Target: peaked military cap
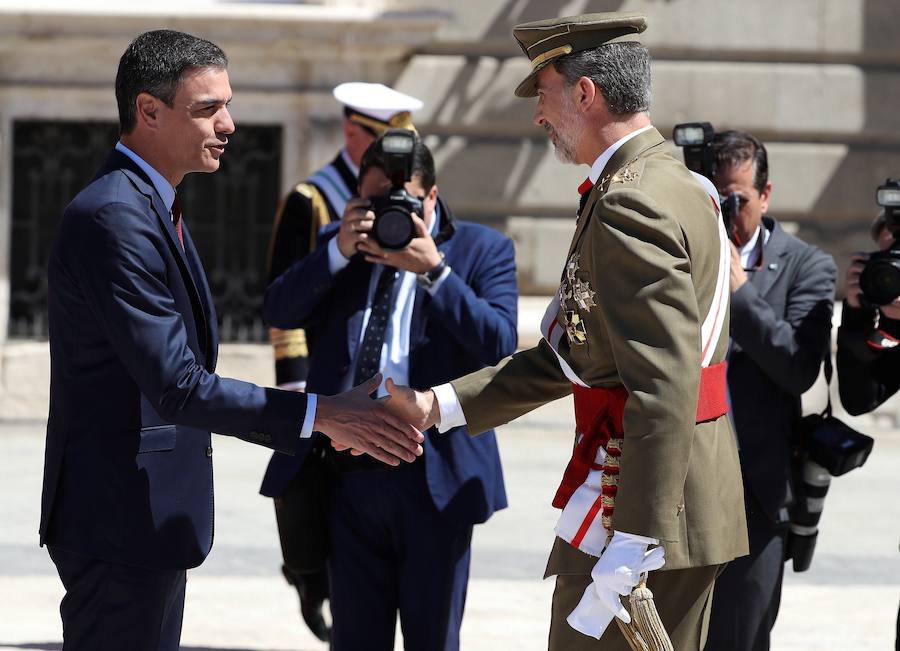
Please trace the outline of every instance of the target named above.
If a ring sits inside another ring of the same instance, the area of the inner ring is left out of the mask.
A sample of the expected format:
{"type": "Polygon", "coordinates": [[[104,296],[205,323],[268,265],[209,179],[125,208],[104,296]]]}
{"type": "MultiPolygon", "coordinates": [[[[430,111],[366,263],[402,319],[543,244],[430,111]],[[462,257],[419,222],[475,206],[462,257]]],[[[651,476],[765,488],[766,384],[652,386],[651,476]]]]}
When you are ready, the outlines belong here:
{"type": "Polygon", "coordinates": [[[423,108],[423,101],[379,83],[347,82],[339,85],[333,89],[333,96],[350,111],[348,119],[372,130],[379,135],[390,128],[400,128],[415,131],[412,119],[412,112],[423,108]]]}
{"type": "Polygon", "coordinates": [[[537,95],[536,82],[537,73],[556,58],[572,53],[595,48],[608,43],[627,42],[639,42],[639,34],[646,29],[647,23],[644,15],[632,12],[608,12],[587,14],[524,23],[513,27],[513,35],[525,54],[531,60],[532,73],[516,87],[515,95],[521,97],[532,97],[537,95]]]}

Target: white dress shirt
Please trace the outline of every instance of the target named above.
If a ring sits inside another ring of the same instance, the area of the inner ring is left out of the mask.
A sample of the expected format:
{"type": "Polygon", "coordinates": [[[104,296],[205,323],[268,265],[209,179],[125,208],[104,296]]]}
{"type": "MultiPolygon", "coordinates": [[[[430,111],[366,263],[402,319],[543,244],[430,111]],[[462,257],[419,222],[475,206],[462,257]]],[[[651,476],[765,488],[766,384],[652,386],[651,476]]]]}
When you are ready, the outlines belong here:
{"type": "Polygon", "coordinates": [[[740,249],[740,258],[742,268],[746,270],[754,269],[760,263],[761,253],[768,240],[771,232],[760,224],[751,239],[740,249]],[[757,246],[761,232],[764,238],[762,247],[757,246]]]}
{"type": "MultiPolygon", "coordinates": [[[[148,176],[164,203],[172,218],[171,211],[176,195],[176,190],[162,175],[137,154],[119,141],[114,148],[127,156],[148,176]]],[[[308,438],[312,435],[316,412],[317,399],[316,394],[307,394],[307,403],[305,416],[300,431],[300,438],[308,438]]]]}
{"type": "MultiPolygon", "coordinates": [[[[457,395],[451,384],[447,383],[433,388],[436,399],[438,403],[441,421],[438,426],[439,432],[443,433],[454,427],[462,426],[467,422],[457,395]]],[[[592,165],[589,176],[591,183],[595,185],[606,165],[619,148],[631,139],[652,128],[651,124],[627,134],[618,140],[600,154],[592,165]]]]}
{"type": "MultiPolygon", "coordinates": [[[[378,398],[387,394],[385,384],[387,378],[391,378],[396,384],[409,385],[409,368],[410,334],[416,289],[416,273],[401,270],[394,287],[395,299],[389,325],[381,351],[380,368],[384,379],[377,392],[378,398]]],[[[356,349],[351,351],[351,363],[348,372],[343,381],[343,389],[347,390],[353,386],[358,350],[362,343],[371,313],[373,299],[378,282],[385,265],[375,264],[370,277],[367,300],[356,349]]],[[[328,248],[329,270],[333,276],[347,266],[350,260],[341,253],[335,236],[329,241],[328,248]]],[[[447,266],[435,283],[426,290],[434,296],[451,271],[447,266]]],[[[433,238],[439,232],[440,210],[439,203],[435,208],[430,229],[433,238]]]]}

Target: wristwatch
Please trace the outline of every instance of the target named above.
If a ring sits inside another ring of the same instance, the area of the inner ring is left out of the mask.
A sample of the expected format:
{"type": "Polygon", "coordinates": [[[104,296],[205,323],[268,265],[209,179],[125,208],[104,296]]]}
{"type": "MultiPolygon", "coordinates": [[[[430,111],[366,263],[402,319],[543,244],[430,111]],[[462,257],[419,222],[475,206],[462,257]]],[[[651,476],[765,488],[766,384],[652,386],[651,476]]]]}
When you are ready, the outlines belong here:
{"type": "Polygon", "coordinates": [[[448,267],[445,258],[444,253],[440,251],[441,260],[435,267],[421,274],[417,274],[417,284],[426,290],[431,288],[439,279],[448,267]]]}

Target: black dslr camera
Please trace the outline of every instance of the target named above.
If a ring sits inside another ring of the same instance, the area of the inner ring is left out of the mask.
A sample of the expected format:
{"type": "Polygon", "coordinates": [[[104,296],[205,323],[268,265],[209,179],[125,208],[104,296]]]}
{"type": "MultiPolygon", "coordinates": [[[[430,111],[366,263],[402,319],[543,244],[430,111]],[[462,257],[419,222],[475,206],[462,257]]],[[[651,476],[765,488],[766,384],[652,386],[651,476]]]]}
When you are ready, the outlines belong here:
{"type": "MultiPolygon", "coordinates": [[[[794,572],[804,572],[810,567],[818,534],[818,524],[832,477],[840,476],[863,465],[871,452],[874,442],[872,438],[856,431],[831,415],[830,403],[824,414],[814,414],[801,419],[793,458],[795,483],[795,501],[789,509],[790,527],[785,553],[785,560],[792,559],[794,572]]],[[[827,361],[826,374],[830,376],[830,365],[827,361]]]]}
{"type": "Polygon", "coordinates": [[[884,185],[880,186],[876,192],[876,202],[884,209],[885,227],[895,236],[895,241],[888,250],[871,253],[859,278],[863,301],[873,308],[891,303],[900,295],[900,240],[900,183],[899,179],[887,179],[884,185]]]}
{"type": "Polygon", "coordinates": [[[392,183],[388,193],[371,199],[371,209],[375,215],[371,235],[381,248],[391,250],[402,250],[408,245],[416,235],[412,212],[423,218],[423,201],[407,193],[405,185],[411,178],[414,149],[417,141],[415,133],[405,129],[389,129],[382,137],[381,146],[384,157],[384,171],[392,183]]]}
{"type": "MultiPolygon", "coordinates": [[[[676,125],[673,130],[673,140],[677,146],[682,147],[685,164],[689,169],[702,175],[713,181],[715,173],[715,159],[709,144],[715,136],[714,127],[708,122],[698,122],[696,123],[684,123],[676,125]]],[[[729,238],[732,238],[733,220],[740,210],[740,196],[736,193],[732,193],[727,196],[720,196],[720,205],[722,213],[722,218],[729,238]]]]}

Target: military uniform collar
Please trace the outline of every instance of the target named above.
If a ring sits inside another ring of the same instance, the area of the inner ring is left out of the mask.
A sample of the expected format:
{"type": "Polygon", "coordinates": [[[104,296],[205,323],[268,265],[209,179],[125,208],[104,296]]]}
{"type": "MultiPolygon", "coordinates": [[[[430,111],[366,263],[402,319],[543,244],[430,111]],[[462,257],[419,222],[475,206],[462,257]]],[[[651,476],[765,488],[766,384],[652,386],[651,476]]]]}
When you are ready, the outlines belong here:
{"type": "Polygon", "coordinates": [[[651,124],[631,132],[617,141],[601,153],[599,157],[593,163],[589,177],[592,184],[596,185],[607,164],[616,152],[626,143],[637,136],[653,128],[651,124]]]}

